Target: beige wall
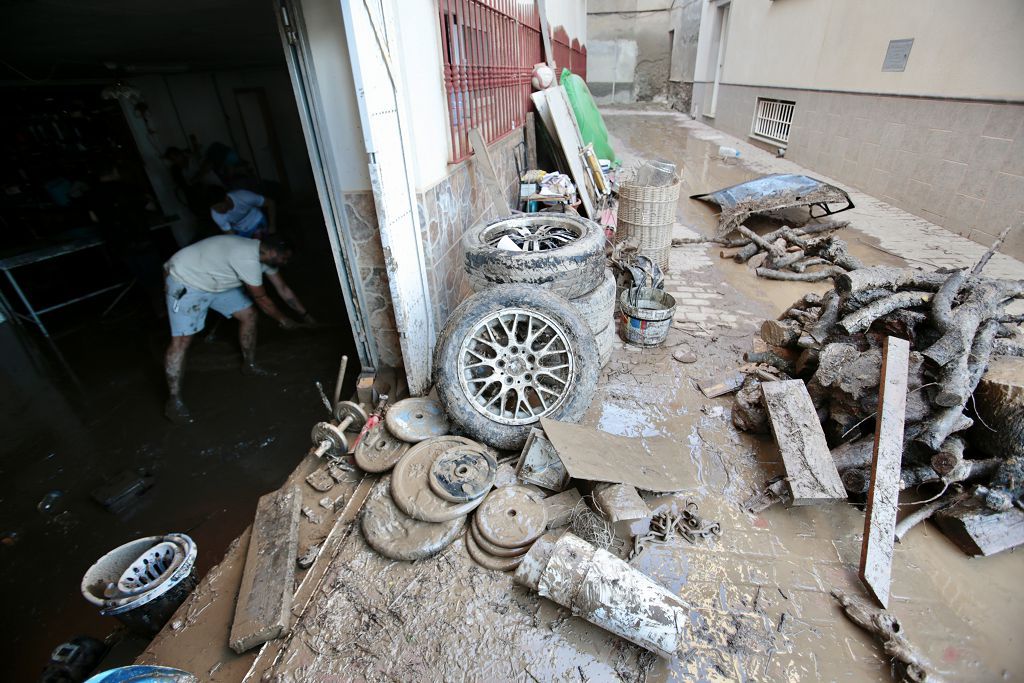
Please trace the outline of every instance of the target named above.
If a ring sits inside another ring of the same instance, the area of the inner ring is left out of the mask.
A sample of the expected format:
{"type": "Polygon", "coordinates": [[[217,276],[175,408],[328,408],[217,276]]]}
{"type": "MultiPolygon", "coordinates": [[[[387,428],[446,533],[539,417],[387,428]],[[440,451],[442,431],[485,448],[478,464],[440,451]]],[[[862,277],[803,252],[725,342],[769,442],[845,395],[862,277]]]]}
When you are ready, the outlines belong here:
{"type": "MultiPolygon", "coordinates": [[[[1024,2],[1018,0],[732,0],[727,52],[721,81],[732,84],[964,98],[1024,100],[1024,2]],[[889,40],[911,38],[915,39],[906,70],[900,73],[880,71],[889,40]]],[[[713,80],[713,58],[702,55],[698,80],[713,80]]]]}

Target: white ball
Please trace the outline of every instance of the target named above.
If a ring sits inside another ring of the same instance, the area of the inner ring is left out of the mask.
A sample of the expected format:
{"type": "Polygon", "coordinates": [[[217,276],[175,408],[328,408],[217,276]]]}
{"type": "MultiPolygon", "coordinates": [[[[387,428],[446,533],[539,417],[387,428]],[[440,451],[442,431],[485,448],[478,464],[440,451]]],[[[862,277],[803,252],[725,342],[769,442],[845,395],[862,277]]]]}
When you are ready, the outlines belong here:
{"type": "Polygon", "coordinates": [[[543,90],[552,87],[555,83],[555,74],[553,69],[546,64],[541,63],[535,65],[532,74],[531,82],[532,86],[535,90],[543,90]]]}

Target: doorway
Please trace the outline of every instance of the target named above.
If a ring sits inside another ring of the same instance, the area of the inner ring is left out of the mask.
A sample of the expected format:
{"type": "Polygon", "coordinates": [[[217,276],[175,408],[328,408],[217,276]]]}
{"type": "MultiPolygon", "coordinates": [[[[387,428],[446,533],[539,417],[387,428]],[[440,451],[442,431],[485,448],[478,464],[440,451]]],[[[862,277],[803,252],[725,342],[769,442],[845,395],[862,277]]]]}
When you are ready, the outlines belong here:
{"type": "Polygon", "coordinates": [[[716,20],[715,25],[717,49],[712,48],[715,55],[714,70],[714,76],[710,108],[706,115],[713,118],[716,113],[721,79],[726,53],[730,4],[724,3],[716,6],[716,20]]]}

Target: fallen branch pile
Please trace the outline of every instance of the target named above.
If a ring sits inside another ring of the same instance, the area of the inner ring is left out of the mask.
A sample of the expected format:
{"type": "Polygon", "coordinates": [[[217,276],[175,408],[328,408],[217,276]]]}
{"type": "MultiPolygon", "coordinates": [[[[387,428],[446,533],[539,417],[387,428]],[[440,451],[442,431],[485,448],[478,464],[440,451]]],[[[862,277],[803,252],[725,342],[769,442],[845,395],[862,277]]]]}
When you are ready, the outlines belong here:
{"type": "Polygon", "coordinates": [[[709,242],[720,244],[726,248],[719,253],[722,258],[730,258],[739,263],[746,263],[753,268],[758,276],[769,279],[811,282],[824,280],[839,274],[864,267],[862,263],[847,252],[847,244],[830,233],[848,226],[849,221],[826,221],[814,223],[809,223],[799,228],[785,226],[760,236],[742,224],[735,229],[743,236],[737,239],[718,238],[714,239],[673,240],[673,247],[688,243],[709,242]],[[819,266],[824,268],[811,270],[819,266]]]}
{"type": "MultiPolygon", "coordinates": [[[[984,449],[973,448],[965,431],[977,421],[980,413],[969,402],[994,355],[1024,356],[1019,326],[1022,318],[1005,313],[1006,305],[1015,298],[1024,298],[1024,282],[984,278],[980,272],[998,246],[998,241],[972,270],[928,271],[883,267],[846,269],[837,264],[830,269],[835,288],[823,295],[807,294],[776,320],[765,321],[760,330],[767,349],[746,354],[744,360],[757,365],[736,395],[732,419],[739,429],[767,433],[769,424],[760,389],[767,368],[780,379],[798,378],[805,381],[847,492],[855,497],[867,493],[884,338],[889,335],[909,340],[911,348],[901,489],[935,481],[947,487],[960,481],[984,484],[980,491],[989,509],[1005,510],[1019,502],[1024,491],[1024,461],[1014,444],[993,448],[988,438],[984,449]]],[[[1020,425],[986,424],[980,428],[1019,433],[1020,425]]],[[[1019,421],[1019,410],[1011,419],[1019,421]]]]}

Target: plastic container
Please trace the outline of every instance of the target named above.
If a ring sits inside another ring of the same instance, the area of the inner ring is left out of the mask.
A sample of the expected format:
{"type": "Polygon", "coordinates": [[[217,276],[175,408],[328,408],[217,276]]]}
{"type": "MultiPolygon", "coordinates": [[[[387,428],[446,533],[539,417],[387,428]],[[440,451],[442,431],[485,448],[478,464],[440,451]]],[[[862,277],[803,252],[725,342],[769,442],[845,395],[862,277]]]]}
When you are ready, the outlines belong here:
{"type": "Polygon", "coordinates": [[[166,536],[153,536],[135,540],[118,547],[103,556],[87,571],[82,580],[81,591],[86,600],[100,608],[100,614],[115,617],[135,632],[152,635],[159,631],[198,583],[194,567],[198,548],[189,536],[182,534],[170,534],[166,536]]]}
{"type": "Polygon", "coordinates": [[[718,156],[725,158],[738,158],[742,155],[739,150],[731,147],[725,146],[720,146],[718,149],[718,156]]]}
{"type": "Polygon", "coordinates": [[[676,165],[666,160],[658,159],[646,161],[638,170],[633,183],[637,185],[645,186],[662,187],[672,185],[676,178],[676,165]]]}
{"type": "Polygon", "coordinates": [[[644,287],[625,289],[620,296],[619,303],[622,316],[622,336],[627,343],[647,347],[657,346],[664,342],[672,323],[676,308],[675,298],[662,290],[644,287]]]}

